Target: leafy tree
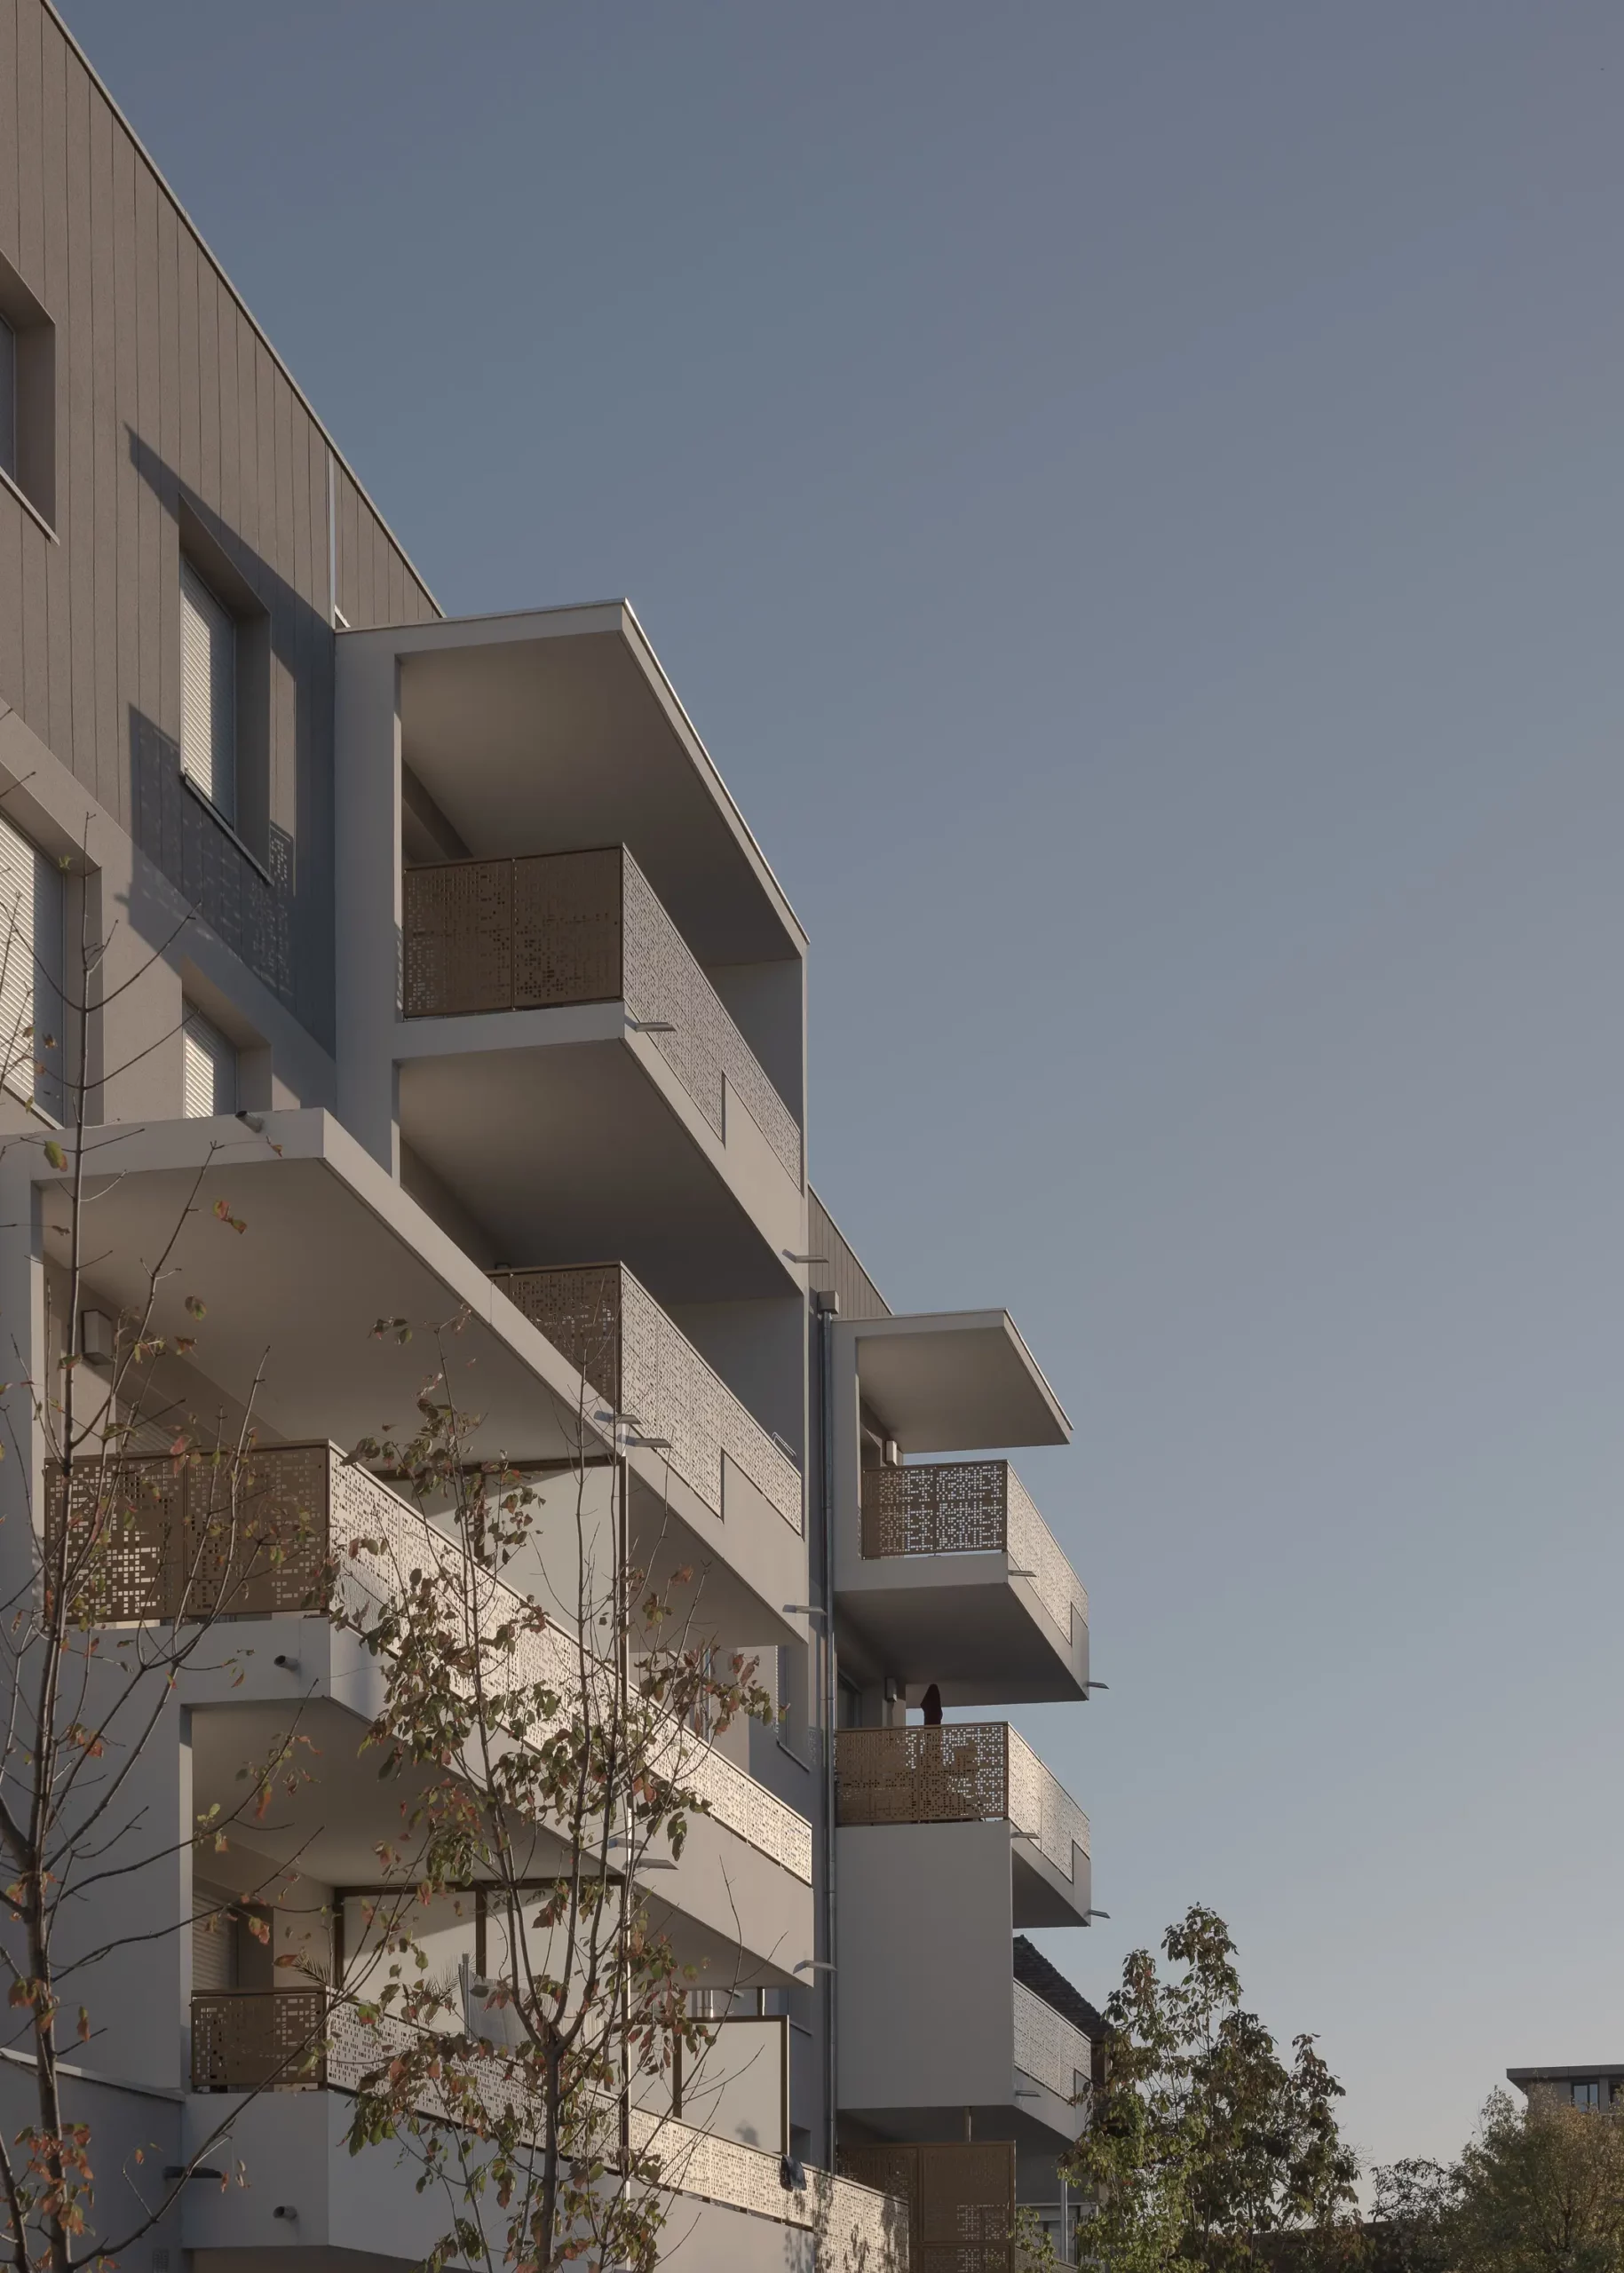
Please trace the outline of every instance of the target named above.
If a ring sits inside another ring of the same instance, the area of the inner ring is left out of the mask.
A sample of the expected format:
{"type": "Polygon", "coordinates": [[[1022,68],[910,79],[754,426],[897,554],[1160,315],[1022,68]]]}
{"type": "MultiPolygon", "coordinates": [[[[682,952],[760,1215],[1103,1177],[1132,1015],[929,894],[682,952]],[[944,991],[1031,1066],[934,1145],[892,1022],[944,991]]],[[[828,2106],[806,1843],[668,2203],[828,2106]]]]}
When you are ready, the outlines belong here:
{"type": "Polygon", "coordinates": [[[655,2264],[669,2188],[697,2142],[669,2119],[674,2058],[701,2053],[710,2035],[690,2005],[696,1977],[652,1922],[642,1877],[674,1864],[706,1797],[691,1785],[702,1730],[718,1735],[741,1714],[769,1720],[774,1707],[742,1657],[720,1663],[677,1607],[691,1573],[653,1591],[590,1508],[585,1465],[575,1468],[572,1550],[552,1556],[576,1574],[562,1621],[503,1579],[535,1543],[542,1500],[525,1475],[470,1454],[476,1421],[456,1405],[443,1334],[439,1370],[423,1390],[412,1437],[359,1449],[437,1518],[433,1550],[403,1569],[394,1540],[363,1542],[360,1593],[345,1613],[383,1663],[385,1693],[368,1740],[384,1753],[384,1773],[410,1779],[401,1842],[380,1854],[389,1884],[368,1928],[386,1975],[360,2013],[379,2048],[357,2098],[351,2147],[393,2140],[447,2203],[448,2226],[432,2261],[549,2273],[576,2258],[645,2273],[655,2264]],[[435,1979],[413,1922],[436,1900],[478,1887],[487,1905],[489,1980],[435,1979]]]}
{"type": "Polygon", "coordinates": [[[1176,1973],[1164,1971],[1148,1949],[1131,1952],[1105,2011],[1108,2030],[1105,2078],[1092,2092],[1089,2126],[1063,2167],[1067,2180],[1093,2202],[1085,2242],[1090,2260],[1109,2273],[1158,2273],[1184,2266],[1226,2273],[1270,2261],[1269,2237],[1290,2231],[1313,2237],[1329,2248],[1346,2229],[1358,2162],[1339,2134],[1334,2105],[1343,2091],[1306,2034],[1294,2039],[1288,2063],[1261,2021],[1243,2008],[1233,1943],[1222,1919],[1197,1905],[1163,1935],[1161,1952],[1176,1973]]]}
{"type": "Polygon", "coordinates": [[[1587,2110],[1537,2095],[1525,2110],[1499,2090],[1486,2103],[1476,2135],[1452,2166],[1409,2162],[1375,2172],[1374,2220],[1381,2253],[1397,2273],[1620,2273],[1624,2267],[1624,2122],[1610,2110],[1587,2110]]]}

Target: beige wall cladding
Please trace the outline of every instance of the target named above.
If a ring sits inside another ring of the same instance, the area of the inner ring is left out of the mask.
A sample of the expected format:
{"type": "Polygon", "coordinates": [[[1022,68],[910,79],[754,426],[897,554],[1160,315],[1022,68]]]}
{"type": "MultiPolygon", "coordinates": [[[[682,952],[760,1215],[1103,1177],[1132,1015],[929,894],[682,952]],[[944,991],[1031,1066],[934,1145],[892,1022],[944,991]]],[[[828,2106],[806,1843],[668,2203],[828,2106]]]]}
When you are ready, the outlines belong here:
{"type": "MultiPolygon", "coordinates": [[[[0,693],[240,956],[330,1047],[332,1019],[332,599],[329,588],[329,443],[313,415],[44,0],[0,0],[0,253],[46,312],[56,333],[54,527],[47,529],[12,489],[0,484],[0,693]],[[183,550],[231,585],[224,597],[260,644],[250,694],[261,733],[260,778],[243,798],[241,843],[180,786],[180,564],[183,550]]],[[[338,604],[350,624],[424,621],[439,611],[341,462],[331,461],[337,526],[338,604]]]]}

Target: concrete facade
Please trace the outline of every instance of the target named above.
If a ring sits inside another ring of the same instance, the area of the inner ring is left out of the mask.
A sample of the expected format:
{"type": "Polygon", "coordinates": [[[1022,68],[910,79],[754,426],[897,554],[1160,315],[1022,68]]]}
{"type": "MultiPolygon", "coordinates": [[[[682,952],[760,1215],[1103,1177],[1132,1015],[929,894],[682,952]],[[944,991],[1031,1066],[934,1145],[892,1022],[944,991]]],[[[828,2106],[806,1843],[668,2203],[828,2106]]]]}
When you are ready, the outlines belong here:
{"type": "MultiPolygon", "coordinates": [[[[655,1579],[690,1569],[694,1638],[759,1660],[781,1717],[726,1732],[680,1863],[646,1888],[737,2071],[709,2062],[682,2114],[730,2150],[672,2196],[671,2260],[747,2273],[873,2273],[907,2261],[907,2212],[828,2174],[876,2142],[1007,2140],[1034,2200],[1084,2117],[1072,2028],[1014,1979],[1011,1937],[1023,1924],[1087,1926],[1092,1889],[1086,1819],[988,1707],[1088,1697],[1087,1596],[1002,1453],[1068,1437],[1070,1423],[1004,1312],[893,1317],[807,1182],[806,936],[627,602],[448,621],[46,0],[0,1],[0,306],[20,342],[18,477],[0,473],[0,817],[62,882],[61,970],[85,1017],[58,1037],[59,1080],[83,1080],[97,1236],[79,1321],[61,1317],[67,1256],[59,1129],[10,1081],[0,1091],[0,1329],[12,1338],[0,1562],[15,1587],[44,1494],[45,1435],[29,1390],[107,1319],[149,1303],[157,1406],[228,1432],[251,1413],[263,1445],[346,1447],[409,1419],[425,1359],[376,1324],[456,1320],[481,1456],[518,1460],[540,1478],[545,1512],[516,1588],[572,1600],[582,1556],[627,1549],[655,1579]],[[183,564],[229,616],[235,673],[219,746],[234,788],[226,812],[184,763],[183,564]],[[981,1767],[926,1772],[907,1746],[861,1799],[842,1732],[916,1732],[933,1682],[981,1767]],[[615,1274],[619,1390],[606,1389],[545,1305],[559,1273],[615,1274]],[[186,1021],[202,1020],[223,1048],[235,1109],[188,1116],[186,1021]]],[[[289,1901],[265,1946],[301,1982],[343,1959],[345,1920],[399,1817],[361,1752],[380,1670],[329,1618],[278,1612],[243,1622],[224,1659],[190,1666],[146,1735],[123,1808],[165,1833],[148,1865],[81,1904],[64,1947],[94,1955],[116,1920],[142,1952],[90,1966],[96,2028],[67,2079],[68,2117],[92,2121],[128,2180],[138,2143],[158,2171],[213,2141],[250,2185],[197,2184],[143,2252],[188,2252],[196,2273],[259,2273],[292,2253],[321,2273],[381,2273],[420,2258],[442,2224],[387,2149],[348,2155],[345,2090],[194,2090],[194,1913],[213,1881],[193,1829],[246,1753],[297,1721],[320,1762],[243,1847],[289,1901]]],[[[12,2134],[27,2117],[26,2030],[12,2026],[0,2088],[12,2134]]]]}

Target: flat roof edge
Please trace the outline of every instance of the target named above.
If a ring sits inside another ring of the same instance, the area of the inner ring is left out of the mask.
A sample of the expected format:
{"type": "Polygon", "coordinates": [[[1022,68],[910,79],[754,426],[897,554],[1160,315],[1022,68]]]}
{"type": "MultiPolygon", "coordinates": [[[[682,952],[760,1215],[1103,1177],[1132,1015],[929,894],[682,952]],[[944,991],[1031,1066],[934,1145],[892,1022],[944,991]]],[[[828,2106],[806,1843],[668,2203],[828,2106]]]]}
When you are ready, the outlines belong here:
{"type": "Polygon", "coordinates": [[[248,321],[317,430],[334,459],[342,467],[437,614],[443,614],[431,589],[274,345],[242,297],[73,31],[52,0],[41,0],[41,4],[150,170],[155,183],[211,265],[220,283],[248,321]]]}

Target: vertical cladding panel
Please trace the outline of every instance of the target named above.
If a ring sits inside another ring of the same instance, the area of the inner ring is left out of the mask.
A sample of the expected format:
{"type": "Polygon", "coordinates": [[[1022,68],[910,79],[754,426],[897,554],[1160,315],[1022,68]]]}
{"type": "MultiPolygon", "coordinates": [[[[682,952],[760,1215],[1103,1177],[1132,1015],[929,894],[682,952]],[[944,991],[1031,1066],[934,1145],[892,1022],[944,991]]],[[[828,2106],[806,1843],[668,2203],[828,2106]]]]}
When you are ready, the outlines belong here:
{"type": "MultiPolygon", "coordinates": [[[[135,237],[135,153],[128,133],[115,121],[112,139],[115,428],[113,468],[116,495],[117,717],[121,728],[128,723],[132,707],[139,707],[139,497],[142,486],[130,455],[130,436],[139,431],[139,410],[137,325],[134,291],[137,257],[135,237]]],[[[128,802],[121,786],[114,808],[121,820],[128,817],[128,802]]]]}
{"type": "Polygon", "coordinates": [[[31,289],[40,293],[44,259],[44,202],[41,167],[41,52],[42,12],[33,0],[20,0],[15,17],[16,53],[15,72],[16,99],[14,150],[17,184],[16,265],[31,289]]]}
{"type": "Polygon", "coordinates": [[[96,535],[92,254],[91,198],[91,91],[87,75],[75,55],[66,55],[67,202],[68,297],[65,352],[58,368],[59,397],[66,405],[67,434],[59,440],[59,463],[68,481],[68,511],[61,521],[68,559],[72,637],[73,768],[79,779],[92,785],[99,780],[99,728],[96,661],[95,538],[96,535]]]}
{"type": "Polygon", "coordinates": [[[216,278],[213,296],[218,366],[218,488],[204,500],[217,511],[228,530],[236,530],[242,524],[239,457],[240,405],[238,390],[236,311],[228,291],[216,278]]]}
{"type": "MultiPolygon", "coordinates": [[[[19,185],[18,269],[31,289],[43,299],[47,289],[44,272],[44,207],[40,12],[25,0],[18,13],[16,76],[18,112],[15,152],[19,185]]],[[[43,541],[36,523],[12,506],[11,514],[20,524],[20,543],[22,645],[21,691],[23,714],[30,726],[46,741],[51,737],[49,635],[43,541]]]]}
{"type": "Polygon", "coordinates": [[[218,321],[219,285],[211,264],[199,252],[196,258],[196,281],[199,371],[199,457],[195,487],[201,502],[218,511],[221,495],[221,392],[218,321]]]}
{"type": "MultiPolygon", "coordinates": [[[[18,48],[17,0],[0,0],[0,251],[15,265],[19,260],[19,205],[17,55],[18,48]]],[[[0,698],[21,710],[25,699],[22,643],[21,552],[23,514],[9,498],[0,498],[0,698]]]]}
{"type": "Polygon", "coordinates": [[[874,1319],[891,1315],[889,1307],[814,1191],[808,1187],[809,1253],[824,1259],[809,1271],[811,1283],[817,1291],[834,1291],[837,1295],[840,1315],[846,1319],[874,1319]]]}
{"type": "Polygon", "coordinates": [[[111,812],[118,809],[119,783],[127,760],[121,745],[117,668],[117,580],[116,378],[113,213],[113,122],[108,106],[98,89],[89,89],[87,123],[90,154],[91,274],[93,447],[94,624],[97,760],[91,782],[99,801],[111,812]]]}
{"type": "Polygon", "coordinates": [[[145,717],[156,722],[162,713],[160,678],[161,606],[160,486],[163,478],[159,444],[160,389],[157,190],[149,169],[137,157],[134,162],[136,370],[138,410],[134,433],[125,439],[134,457],[139,574],[137,677],[132,694],[145,717]]]}
{"type": "MultiPolygon", "coordinates": [[[[59,535],[68,527],[71,495],[69,459],[66,448],[66,363],[68,352],[69,286],[67,228],[66,82],[63,44],[53,25],[46,28],[42,44],[42,142],[44,205],[43,300],[56,326],[60,349],[55,366],[55,410],[56,464],[51,519],[59,535]]],[[[70,564],[66,549],[59,543],[47,546],[42,562],[46,585],[50,743],[64,763],[72,764],[73,749],[72,618],[70,564]]]]}
{"type": "MultiPolygon", "coordinates": [[[[15,265],[19,258],[19,201],[17,54],[18,51],[18,0],[0,0],[0,252],[15,265]]],[[[22,0],[22,5],[32,6],[35,0],[22,0]]]]}
{"type": "Polygon", "coordinates": [[[194,239],[177,220],[178,398],[177,472],[180,482],[196,493],[201,480],[201,438],[199,386],[198,255],[194,239]]]}
{"type": "Polygon", "coordinates": [[[178,564],[178,516],[181,422],[179,294],[179,225],[172,205],[165,196],[157,201],[160,398],[156,440],[161,467],[158,578],[158,705],[155,716],[162,733],[178,739],[180,708],[180,620],[178,564]]]}
{"type": "Polygon", "coordinates": [[[360,511],[357,493],[342,467],[334,463],[334,496],[337,524],[337,602],[348,626],[354,627],[359,620],[359,566],[360,511]]]}
{"type": "Polygon", "coordinates": [[[222,303],[228,310],[234,340],[237,395],[238,503],[234,527],[239,542],[235,550],[239,565],[250,582],[257,582],[255,558],[260,545],[257,376],[258,342],[233,297],[226,296],[222,303]]]}

